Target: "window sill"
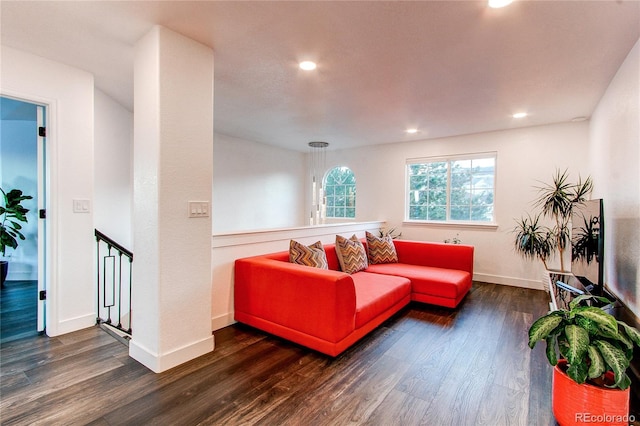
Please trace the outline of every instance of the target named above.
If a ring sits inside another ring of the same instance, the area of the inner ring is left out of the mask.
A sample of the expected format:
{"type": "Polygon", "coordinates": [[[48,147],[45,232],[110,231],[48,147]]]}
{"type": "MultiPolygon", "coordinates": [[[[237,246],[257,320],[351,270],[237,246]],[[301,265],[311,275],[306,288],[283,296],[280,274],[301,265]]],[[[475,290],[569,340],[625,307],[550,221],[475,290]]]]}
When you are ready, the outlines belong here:
{"type": "Polygon", "coordinates": [[[418,221],[407,220],[403,221],[403,226],[433,227],[438,228],[438,227],[445,228],[455,228],[478,229],[497,230],[499,225],[496,223],[488,223],[484,222],[480,223],[466,222],[448,222],[426,221],[418,221]]]}

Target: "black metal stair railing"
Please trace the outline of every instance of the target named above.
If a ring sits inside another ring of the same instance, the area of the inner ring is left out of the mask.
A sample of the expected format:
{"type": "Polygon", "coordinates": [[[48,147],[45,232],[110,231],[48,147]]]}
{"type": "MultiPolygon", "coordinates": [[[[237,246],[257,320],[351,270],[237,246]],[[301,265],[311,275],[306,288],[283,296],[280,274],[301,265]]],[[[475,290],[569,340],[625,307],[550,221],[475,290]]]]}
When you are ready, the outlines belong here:
{"type": "Polygon", "coordinates": [[[131,317],[131,294],[133,253],[104,234],[95,229],[95,234],[97,245],[97,316],[96,320],[97,324],[106,324],[119,330],[129,336],[132,336],[131,317]]]}

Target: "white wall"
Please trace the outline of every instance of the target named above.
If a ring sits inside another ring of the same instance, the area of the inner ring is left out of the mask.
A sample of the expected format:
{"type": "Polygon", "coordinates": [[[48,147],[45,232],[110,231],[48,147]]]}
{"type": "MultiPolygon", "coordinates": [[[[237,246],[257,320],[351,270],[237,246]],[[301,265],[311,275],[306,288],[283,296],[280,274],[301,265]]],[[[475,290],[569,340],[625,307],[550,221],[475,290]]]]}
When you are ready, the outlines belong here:
{"type": "MultiPolygon", "coordinates": [[[[0,125],[0,185],[6,192],[15,189],[21,189],[25,195],[31,195],[34,199],[22,201],[22,205],[29,210],[27,214],[28,223],[21,223],[22,228],[21,232],[26,237],[24,241],[18,239],[18,248],[14,250],[8,247],[5,254],[10,262],[9,273],[6,280],[37,280],[38,243],[37,238],[38,227],[37,190],[37,138],[36,105],[22,103],[28,111],[28,114],[20,119],[3,119],[0,125]]],[[[18,101],[8,100],[13,104],[18,101]]]]}
{"type": "Polygon", "coordinates": [[[212,206],[214,234],[239,231],[300,226],[304,225],[304,198],[306,171],[305,154],[215,133],[214,138],[214,154],[213,199],[212,206]]]}
{"type": "Polygon", "coordinates": [[[590,154],[596,183],[595,195],[604,199],[605,231],[605,280],[607,284],[638,317],[640,317],[640,68],[640,39],[635,45],[612,81],[592,116],[590,154]]]}
{"type": "Polygon", "coordinates": [[[211,249],[212,223],[210,217],[188,218],[188,201],[210,202],[212,193],[213,145],[213,90],[214,57],[210,48],[160,26],[156,26],[137,43],[134,72],[135,102],[134,133],[134,248],[132,306],[133,337],[130,343],[130,355],[154,371],[161,372],[213,350],[213,338],[211,334],[211,249]]]}
{"type": "Polygon", "coordinates": [[[133,180],[132,174],[133,114],[100,90],[95,89],[95,157],[94,180],[95,186],[94,219],[96,228],[120,244],[130,249],[133,247],[132,236],[132,216],[133,180]]]}
{"type": "Polygon", "coordinates": [[[373,147],[327,152],[327,168],[343,164],[352,169],[357,179],[356,219],[360,221],[386,220],[389,227],[397,227],[405,239],[440,241],[454,237],[458,234],[463,243],[475,245],[475,278],[483,281],[542,289],[543,267],[541,263],[525,261],[512,250],[514,221],[524,213],[534,211],[530,203],[536,196],[535,186],[541,181],[549,182],[556,168],[568,168],[575,178],[579,172],[584,176],[590,174],[587,158],[588,132],[588,122],[559,124],[493,132],[440,139],[391,144],[373,147]],[[497,151],[496,216],[497,228],[477,228],[453,226],[403,224],[405,192],[405,161],[410,158],[474,153],[497,151]]]}
{"type": "Polygon", "coordinates": [[[93,213],[73,213],[73,199],[84,199],[93,201],[93,185],[94,91],[93,76],[86,72],[2,45],[1,52],[0,93],[11,96],[47,105],[49,189],[49,198],[47,204],[47,263],[48,267],[46,325],[48,334],[52,336],[88,327],[95,323],[95,269],[93,228],[93,213]]]}

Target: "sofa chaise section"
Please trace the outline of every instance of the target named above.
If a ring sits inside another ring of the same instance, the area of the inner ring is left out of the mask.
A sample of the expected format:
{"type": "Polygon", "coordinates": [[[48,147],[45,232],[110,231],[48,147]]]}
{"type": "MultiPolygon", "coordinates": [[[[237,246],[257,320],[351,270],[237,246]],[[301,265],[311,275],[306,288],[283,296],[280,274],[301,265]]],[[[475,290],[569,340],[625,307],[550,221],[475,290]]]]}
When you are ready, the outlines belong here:
{"type": "Polygon", "coordinates": [[[459,304],[471,288],[472,284],[474,246],[437,243],[431,243],[403,240],[395,240],[394,243],[398,258],[398,263],[389,263],[369,265],[367,272],[406,277],[410,279],[412,287],[412,300],[419,302],[454,308],[459,304]]]}

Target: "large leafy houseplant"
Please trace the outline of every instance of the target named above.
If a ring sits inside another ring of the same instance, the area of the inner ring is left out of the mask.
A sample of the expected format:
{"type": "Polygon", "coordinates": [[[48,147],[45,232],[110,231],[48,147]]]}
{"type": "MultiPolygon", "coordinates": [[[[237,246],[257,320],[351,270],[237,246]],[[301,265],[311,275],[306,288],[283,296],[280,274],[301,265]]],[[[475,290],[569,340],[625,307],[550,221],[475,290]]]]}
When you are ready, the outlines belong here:
{"type": "Polygon", "coordinates": [[[515,243],[515,250],[526,258],[539,258],[547,269],[547,260],[555,253],[559,255],[561,272],[565,272],[564,259],[564,253],[570,241],[570,223],[574,206],[585,202],[593,187],[592,179],[588,176],[584,181],[580,177],[576,183],[570,182],[568,171],[556,170],[551,182],[538,187],[538,196],[533,204],[541,210],[536,214],[521,218],[512,231],[516,234],[515,243]],[[546,226],[542,224],[543,217],[551,220],[553,226],[546,226]]]}
{"type": "Polygon", "coordinates": [[[17,189],[13,189],[7,192],[0,188],[2,195],[3,204],[0,208],[0,252],[4,257],[7,247],[14,249],[18,248],[18,240],[25,240],[25,236],[21,233],[22,227],[21,222],[27,223],[27,214],[30,210],[20,204],[25,200],[34,198],[28,195],[23,195],[22,191],[17,189]]]}
{"type": "Polygon", "coordinates": [[[581,295],[572,300],[568,310],[555,310],[536,320],[529,329],[529,347],[533,349],[538,341],[544,340],[547,344],[546,353],[548,361],[554,366],[562,359],[566,360],[567,368],[566,373],[574,382],[581,384],[586,382],[611,388],[627,389],[632,382],[626,372],[633,357],[634,345],[640,347],[640,332],[622,321],[617,320],[600,307],[590,306],[595,302],[607,304],[612,302],[603,297],[588,295],[581,295]],[[606,372],[613,372],[613,380],[607,383],[606,372]]]}

